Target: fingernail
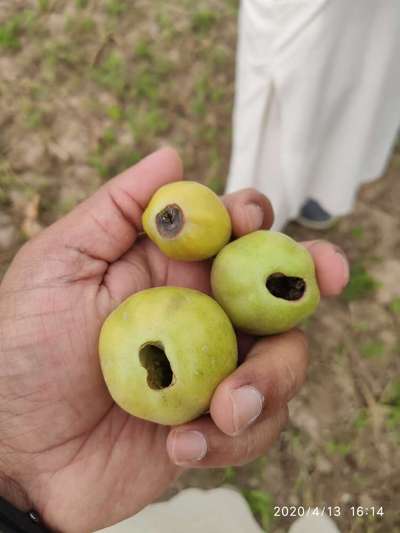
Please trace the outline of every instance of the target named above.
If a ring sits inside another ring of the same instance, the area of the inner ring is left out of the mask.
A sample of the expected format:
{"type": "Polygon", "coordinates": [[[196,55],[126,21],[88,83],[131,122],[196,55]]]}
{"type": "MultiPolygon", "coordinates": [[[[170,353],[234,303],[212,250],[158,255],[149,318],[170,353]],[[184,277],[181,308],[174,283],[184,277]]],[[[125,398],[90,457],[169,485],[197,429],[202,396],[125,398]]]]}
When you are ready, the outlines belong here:
{"type": "Polygon", "coordinates": [[[343,273],[343,280],[344,278],[343,288],[348,284],[350,275],[350,270],[348,261],[344,252],[340,247],[336,246],[335,245],[335,250],[336,254],[340,257],[342,263],[343,273]]]}
{"type": "Polygon", "coordinates": [[[171,452],[172,457],[171,457],[176,464],[183,464],[196,461],[199,461],[204,458],[207,452],[207,443],[205,438],[201,432],[191,430],[193,431],[178,431],[174,434],[171,452]]]}
{"type": "Polygon", "coordinates": [[[264,400],[263,396],[254,386],[244,386],[231,392],[232,408],[233,416],[234,434],[238,434],[256,420],[262,411],[264,400]]]}
{"type": "Polygon", "coordinates": [[[246,209],[246,213],[248,218],[250,227],[256,229],[260,228],[262,226],[264,218],[264,213],[262,209],[258,204],[252,203],[251,204],[247,204],[245,208],[246,209]]]}

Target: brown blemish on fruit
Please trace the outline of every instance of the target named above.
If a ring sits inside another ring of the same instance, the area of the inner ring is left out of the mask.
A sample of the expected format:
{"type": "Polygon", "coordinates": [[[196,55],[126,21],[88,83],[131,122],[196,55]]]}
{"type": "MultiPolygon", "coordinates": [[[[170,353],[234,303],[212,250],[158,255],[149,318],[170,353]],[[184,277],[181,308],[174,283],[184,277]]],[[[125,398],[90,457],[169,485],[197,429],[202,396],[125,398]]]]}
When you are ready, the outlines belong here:
{"type": "Polygon", "coordinates": [[[274,273],[267,278],[266,287],[273,296],[290,301],[295,301],[300,299],[304,294],[306,288],[306,284],[303,278],[288,276],[282,273],[274,273]]]}
{"type": "Polygon", "coordinates": [[[162,237],[167,238],[175,238],[179,234],[183,227],[184,223],[184,217],[183,213],[181,209],[178,205],[174,204],[169,204],[165,208],[156,215],[156,225],[159,233],[162,237]]]}

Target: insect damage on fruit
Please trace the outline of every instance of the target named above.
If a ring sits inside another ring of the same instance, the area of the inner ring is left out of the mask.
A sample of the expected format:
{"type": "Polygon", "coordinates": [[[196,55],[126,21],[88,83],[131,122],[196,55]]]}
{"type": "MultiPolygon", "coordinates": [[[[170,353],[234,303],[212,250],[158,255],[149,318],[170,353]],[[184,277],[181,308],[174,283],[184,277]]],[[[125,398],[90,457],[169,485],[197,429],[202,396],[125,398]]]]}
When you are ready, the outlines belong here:
{"type": "Polygon", "coordinates": [[[209,188],[197,182],[191,181],[181,181],[168,184],[162,187],[155,192],[143,214],[142,220],[144,230],[148,236],[166,256],[176,260],[191,261],[203,260],[215,256],[229,240],[231,235],[231,222],[229,214],[221,199],[209,188]]]}
{"type": "Polygon", "coordinates": [[[147,371],[147,382],[150,388],[157,390],[163,389],[172,385],[173,385],[174,377],[169,360],[165,353],[164,349],[161,343],[151,342],[153,343],[147,343],[142,346],[139,351],[139,358],[142,365],[147,371]]]}
{"type": "Polygon", "coordinates": [[[230,243],[221,250],[213,262],[211,277],[211,283],[214,296],[226,312],[235,326],[250,334],[263,335],[279,333],[289,330],[315,311],[319,301],[320,295],[315,273],[314,262],[309,252],[303,246],[284,234],[272,231],[261,230],[246,235],[230,243]]]}
{"type": "Polygon", "coordinates": [[[276,297],[291,301],[299,300],[303,296],[306,289],[305,281],[301,278],[292,276],[287,276],[282,273],[274,273],[267,278],[266,285],[267,289],[276,297]]]}
{"type": "Polygon", "coordinates": [[[100,363],[106,385],[114,401],[123,409],[132,415],[164,425],[173,425],[185,423],[203,414],[209,407],[212,396],[218,384],[237,367],[237,339],[232,325],[226,314],[217,302],[204,293],[191,289],[167,286],[143,290],[129,297],[109,315],[102,327],[99,342],[100,363]]]}
{"type": "Polygon", "coordinates": [[[156,223],[157,229],[161,236],[165,238],[173,238],[177,236],[183,228],[184,222],[184,217],[182,211],[179,206],[175,204],[171,204],[162,209],[156,216],[156,223]]]}

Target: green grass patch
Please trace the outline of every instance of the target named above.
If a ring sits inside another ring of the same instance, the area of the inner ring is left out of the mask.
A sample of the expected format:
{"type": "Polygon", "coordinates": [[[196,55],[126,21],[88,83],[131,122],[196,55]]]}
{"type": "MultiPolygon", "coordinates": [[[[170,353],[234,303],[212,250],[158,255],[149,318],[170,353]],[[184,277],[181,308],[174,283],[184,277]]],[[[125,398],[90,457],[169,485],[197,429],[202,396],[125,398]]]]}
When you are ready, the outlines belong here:
{"type": "Polygon", "coordinates": [[[358,412],[358,413],[353,423],[354,427],[358,430],[360,430],[366,427],[367,427],[369,420],[369,414],[368,409],[364,408],[361,408],[358,412]]]}
{"type": "Polygon", "coordinates": [[[25,123],[27,128],[35,130],[41,127],[44,123],[44,114],[42,110],[38,107],[29,105],[25,110],[25,123]]]}
{"type": "Polygon", "coordinates": [[[118,121],[122,120],[122,119],[124,115],[124,110],[119,105],[115,104],[115,105],[110,106],[105,110],[107,117],[117,122],[118,121]]]}
{"type": "Polygon", "coordinates": [[[154,107],[150,109],[142,109],[140,108],[129,111],[129,116],[128,121],[136,143],[151,142],[153,138],[166,132],[170,128],[170,124],[168,116],[161,108],[154,107]]]}
{"type": "Polygon", "coordinates": [[[12,173],[7,163],[0,162],[0,205],[5,206],[9,205],[9,195],[11,188],[15,185],[16,181],[16,177],[12,173]]]}
{"type": "Polygon", "coordinates": [[[360,226],[359,226],[352,228],[351,233],[352,237],[356,239],[362,239],[365,233],[364,232],[364,228],[360,226]]]}
{"type": "Polygon", "coordinates": [[[236,469],[235,468],[231,466],[232,467],[228,467],[224,468],[223,473],[223,483],[231,483],[236,479],[237,473],[236,469]]]}
{"type": "Polygon", "coordinates": [[[225,185],[224,180],[218,177],[213,177],[207,181],[206,185],[217,194],[219,195],[223,193],[225,185]]]}
{"type": "Polygon", "coordinates": [[[88,164],[94,168],[104,180],[110,179],[111,178],[135,164],[144,156],[136,150],[129,146],[124,145],[122,146],[118,145],[114,129],[107,129],[104,133],[95,152],[88,158],[88,164]]]}
{"type": "Polygon", "coordinates": [[[69,198],[63,198],[62,200],[58,200],[57,205],[57,212],[58,216],[67,214],[68,213],[73,210],[74,206],[75,208],[78,203],[78,201],[76,198],[72,197],[67,197],[69,198]]]}
{"type": "Polygon", "coordinates": [[[331,455],[338,455],[344,457],[350,454],[352,446],[351,443],[348,443],[335,440],[334,440],[327,442],[325,446],[327,453],[331,455]]]}
{"type": "Polygon", "coordinates": [[[73,36],[82,40],[82,37],[86,37],[93,34],[96,29],[96,24],[94,20],[90,17],[86,16],[84,17],[80,14],[81,15],[72,16],[67,19],[65,25],[65,31],[73,36]]]}
{"type": "Polygon", "coordinates": [[[400,437],[400,380],[396,380],[390,386],[385,399],[384,404],[389,407],[387,418],[387,426],[389,430],[398,432],[400,437]]]}
{"type": "Polygon", "coordinates": [[[40,12],[46,12],[50,10],[51,6],[50,0],[38,0],[38,7],[40,12]]]}
{"type": "Polygon", "coordinates": [[[102,148],[106,148],[107,146],[111,146],[115,144],[117,141],[117,136],[115,130],[112,128],[107,128],[104,132],[102,136],[101,141],[102,148]]]}
{"type": "Polygon", "coordinates": [[[160,81],[158,76],[156,72],[151,69],[146,68],[138,71],[133,81],[133,97],[139,99],[144,100],[148,102],[158,102],[160,98],[160,81]]]}
{"type": "Polygon", "coordinates": [[[192,15],[191,28],[194,32],[204,34],[208,33],[216,24],[218,20],[218,17],[215,11],[205,9],[203,10],[199,10],[192,15]]]}
{"type": "Polygon", "coordinates": [[[112,177],[109,167],[108,163],[104,159],[99,151],[95,151],[97,152],[88,157],[87,163],[94,168],[103,179],[108,179],[112,177]]]}
{"type": "Polygon", "coordinates": [[[169,41],[173,41],[177,37],[178,31],[176,30],[174,21],[173,17],[168,14],[164,12],[156,13],[156,21],[164,39],[169,41]]]}
{"type": "Polygon", "coordinates": [[[101,86],[109,90],[119,96],[123,95],[127,86],[127,71],[124,59],[116,52],[112,50],[106,57],[101,64],[94,68],[93,75],[94,80],[101,86]]]}
{"type": "Polygon", "coordinates": [[[134,53],[136,58],[148,61],[152,61],[154,57],[151,41],[147,39],[142,39],[137,42],[137,43],[134,49],[134,53]]]}
{"type": "Polygon", "coordinates": [[[212,83],[209,79],[213,77],[211,73],[207,73],[202,75],[199,80],[195,83],[193,99],[191,105],[191,110],[194,115],[199,118],[203,117],[207,113],[208,107],[213,108],[213,105],[222,102],[226,94],[224,88],[212,83]]]}
{"type": "Polygon", "coordinates": [[[131,82],[130,98],[135,101],[140,100],[152,105],[168,104],[168,90],[169,86],[167,80],[173,70],[173,66],[170,61],[163,57],[159,57],[151,63],[147,62],[140,64],[135,67],[131,82]]]}
{"type": "Polygon", "coordinates": [[[24,18],[23,14],[19,14],[12,17],[1,24],[0,25],[0,48],[11,51],[17,51],[21,49],[21,36],[24,29],[24,18]]]}
{"type": "Polygon", "coordinates": [[[385,345],[383,341],[377,340],[371,340],[364,344],[360,348],[360,352],[361,356],[368,359],[373,358],[377,358],[382,357],[385,353],[385,345]]]}
{"type": "Polygon", "coordinates": [[[85,52],[83,48],[77,47],[73,41],[64,40],[60,41],[50,41],[44,48],[42,55],[42,62],[44,70],[44,77],[49,80],[54,81],[61,78],[64,79],[68,76],[69,80],[71,77],[65,69],[60,68],[62,67],[71,67],[76,68],[85,67],[85,52]]]}
{"type": "Polygon", "coordinates": [[[400,405],[389,408],[390,409],[387,418],[387,425],[390,430],[395,431],[400,431],[400,405]]]}
{"type": "Polygon", "coordinates": [[[108,0],[106,3],[106,11],[108,15],[115,17],[119,17],[124,14],[127,10],[128,6],[126,2],[127,1],[119,0],[108,0]]]}
{"type": "Polygon", "coordinates": [[[359,323],[355,323],[352,325],[352,329],[356,332],[362,333],[367,332],[369,331],[370,327],[370,325],[366,322],[357,322],[359,323]]]}
{"type": "Polygon", "coordinates": [[[355,264],[351,269],[350,276],[350,280],[346,288],[343,293],[343,297],[347,302],[364,298],[371,296],[380,285],[366,270],[364,266],[360,264],[355,264]]]}
{"type": "Polygon", "coordinates": [[[242,492],[251,510],[254,515],[260,522],[264,530],[268,530],[272,524],[274,515],[273,511],[274,503],[273,498],[268,492],[260,490],[252,489],[244,489],[242,492]]]}
{"type": "Polygon", "coordinates": [[[225,65],[229,59],[229,55],[225,47],[219,46],[217,46],[212,48],[211,53],[211,60],[214,66],[214,67],[219,68],[225,65]]]}
{"type": "Polygon", "coordinates": [[[88,6],[89,2],[89,0],[75,0],[75,5],[77,9],[84,9],[88,6]]]}
{"type": "Polygon", "coordinates": [[[397,298],[393,299],[389,305],[389,307],[390,311],[397,315],[400,315],[400,297],[395,297],[397,298]]]}

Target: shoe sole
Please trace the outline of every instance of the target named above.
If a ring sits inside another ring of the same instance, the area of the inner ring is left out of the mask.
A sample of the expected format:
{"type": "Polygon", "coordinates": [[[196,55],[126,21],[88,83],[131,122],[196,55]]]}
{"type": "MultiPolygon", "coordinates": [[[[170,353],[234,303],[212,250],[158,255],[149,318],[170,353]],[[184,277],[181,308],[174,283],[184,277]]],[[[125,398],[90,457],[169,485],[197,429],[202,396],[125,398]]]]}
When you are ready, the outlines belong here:
{"type": "Polygon", "coordinates": [[[339,217],[333,217],[326,221],[314,221],[304,217],[300,216],[294,221],[304,227],[309,229],[320,230],[322,231],[330,229],[336,225],[339,220],[339,217]]]}

